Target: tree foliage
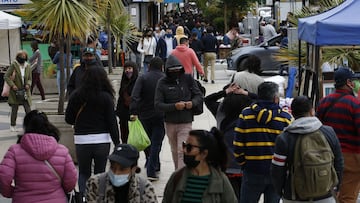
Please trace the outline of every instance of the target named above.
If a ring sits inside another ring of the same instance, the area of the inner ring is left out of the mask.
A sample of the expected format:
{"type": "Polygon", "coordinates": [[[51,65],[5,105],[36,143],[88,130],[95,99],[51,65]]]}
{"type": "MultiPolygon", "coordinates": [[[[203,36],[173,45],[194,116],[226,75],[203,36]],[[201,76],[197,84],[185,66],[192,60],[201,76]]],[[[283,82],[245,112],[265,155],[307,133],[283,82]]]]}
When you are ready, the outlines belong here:
{"type": "MultiPolygon", "coordinates": [[[[59,114],[64,114],[65,89],[65,78],[64,67],[70,65],[69,54],[67,59],[68,63],[66,65],[63,60],[65,39],[70,40],[75,37],[82,39],[84,39],[91,28],[95,27],[97,14],[84,2],[75,0],[32,0],[33,3],[25,5],[26,12],[23,13],[26,20],[33,21],[34,25],[41,26],[44,32],[49,32],[49,41],[55,41],[59,42],[60,54],[60,87],[58,109],[59,114]]],[[[69,76],[70,70],[70,66],[67,71],[69,76]]],[[[71,50],[68,46],[67,53],[71,50]]]]}

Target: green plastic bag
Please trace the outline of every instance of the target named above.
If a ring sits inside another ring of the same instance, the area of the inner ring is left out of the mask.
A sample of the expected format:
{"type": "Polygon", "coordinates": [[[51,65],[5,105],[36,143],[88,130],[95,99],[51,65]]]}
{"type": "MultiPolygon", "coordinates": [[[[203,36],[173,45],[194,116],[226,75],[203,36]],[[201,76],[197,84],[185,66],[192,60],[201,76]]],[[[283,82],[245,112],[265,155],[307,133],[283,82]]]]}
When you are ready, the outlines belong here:
{"type": "Polygon", "coordinates": [[[142,151],[148,147],[149,145],[150,147],[151,142],[139,119],[134,120],[136,121],[128,121],[129,130],[128,141],[127,143],[133,145],[138,151],[142,151]]]}

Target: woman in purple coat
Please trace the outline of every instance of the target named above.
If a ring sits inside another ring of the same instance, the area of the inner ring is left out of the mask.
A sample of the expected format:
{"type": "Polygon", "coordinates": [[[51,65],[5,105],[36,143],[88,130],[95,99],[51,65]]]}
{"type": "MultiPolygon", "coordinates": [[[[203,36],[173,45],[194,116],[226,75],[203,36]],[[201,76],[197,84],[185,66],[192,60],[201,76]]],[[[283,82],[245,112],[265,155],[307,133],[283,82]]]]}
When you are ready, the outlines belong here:
{"type": "Polygon", "coordinates": [[[77,171],[66,147],[58,143],[60,134],[57,128],[49,122],[45,114],[34,109],[25,116],[23,125],[24,129],[24,135],[18,139],[18,143],[11,146],[5,155],[0,165],[0,188],[1,193],[4,197],[11,198],[13,203],[44,203],[48,202],[55,203],[66,203],[67,199],[65,193],[69,192],[75,188],[77,177],[77,171]],[[59,177],[56,176],[54,171],[49,167],[45,161],[47,161],[55,170],[59,177]]]}

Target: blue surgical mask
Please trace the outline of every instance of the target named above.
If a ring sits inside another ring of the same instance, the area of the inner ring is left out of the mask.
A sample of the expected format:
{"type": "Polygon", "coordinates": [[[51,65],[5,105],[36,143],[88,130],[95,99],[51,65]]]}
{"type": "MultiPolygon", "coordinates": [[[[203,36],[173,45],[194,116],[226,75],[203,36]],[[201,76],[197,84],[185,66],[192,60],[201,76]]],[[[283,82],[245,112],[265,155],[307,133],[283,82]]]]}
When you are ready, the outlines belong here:
{"type": "Polygon", "coordinates": [[[164,35],[168,38],[170,38],[174,35],[170,34],[166,34],[164,35]]]}
{"type": "Polygon", "coordinates": [[[129,174],[116,175],[110,170],[109,169],[108,175],[113,186],[118,187],[125,185],[127,182],[128,184],[129,178],[129,174]]]}

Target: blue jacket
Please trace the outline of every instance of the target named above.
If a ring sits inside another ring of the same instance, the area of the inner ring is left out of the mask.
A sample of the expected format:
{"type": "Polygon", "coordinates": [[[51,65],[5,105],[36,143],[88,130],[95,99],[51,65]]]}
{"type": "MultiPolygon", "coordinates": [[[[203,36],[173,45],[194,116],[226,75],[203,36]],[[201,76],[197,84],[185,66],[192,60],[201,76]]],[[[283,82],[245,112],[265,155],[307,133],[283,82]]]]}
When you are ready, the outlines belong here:
{"type": "MultiPolygon", "coordinates": [[[[162,38],[159,38],[156,48],[156,50],[155,55],[160,57],[160,58],[164,60],[165,59],[167,58],[167,46],[165,41],[165,37],[160,37],[162,38]]],[[[172,41],[172,43],[173,41],[172,46],[174,50],[176,46],[176,40],[173,39],[172,41]]]]}
{"type": "Polygon", "coordinates": [[[155,70],[150,67],[149,71],[144,74],[139,76],[136,81],[133,89],[131,95],[130,111],[130,115],[138,115],[140,119],[147,119],[157,117],[164,117],[164,112],[155,109],[154,102],[155,93],[157,82],[166,75],[160,70],[155,70]]]}
{"type": "Polygon", "coordinates": [[[216,38],[213,34],[207,33],[209,34],[205,34],[201,39],[201,41],[204,46],[204,52],[211,52],[218,53],[218,50],[219,46],[218,42],[216,38]]]}

